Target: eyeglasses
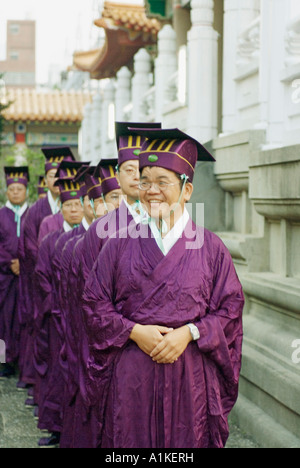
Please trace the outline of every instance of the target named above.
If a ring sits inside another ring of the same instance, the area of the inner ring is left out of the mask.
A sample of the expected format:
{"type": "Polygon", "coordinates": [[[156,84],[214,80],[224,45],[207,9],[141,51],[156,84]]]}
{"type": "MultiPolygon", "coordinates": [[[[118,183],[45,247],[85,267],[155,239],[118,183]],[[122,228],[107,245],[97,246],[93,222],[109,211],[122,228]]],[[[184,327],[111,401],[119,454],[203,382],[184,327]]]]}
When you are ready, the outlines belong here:
{"type": "Polygon", "coordinates": [[[177,185],[181,183],[181,181],[179,181],[175,183],[169,183],[162,181],[156,183],[152,182],[140,182],[139,187],[139,189],[143,191],[147,191],[151,189],[152,187],[153,186],[159,190],[160,191],[166,191],[169,187],[177,185]]]}

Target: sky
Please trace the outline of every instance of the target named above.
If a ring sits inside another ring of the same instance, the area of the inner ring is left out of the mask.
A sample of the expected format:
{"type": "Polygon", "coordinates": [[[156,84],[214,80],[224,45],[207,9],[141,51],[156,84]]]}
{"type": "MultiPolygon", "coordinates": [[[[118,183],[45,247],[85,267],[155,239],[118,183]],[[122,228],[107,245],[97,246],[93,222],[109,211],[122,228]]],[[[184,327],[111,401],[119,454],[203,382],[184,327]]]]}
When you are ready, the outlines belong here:
{"type": "MultiPolygon", "coordinates": [[[[36,20],[36,41],[37,83],[42,84],[48,81],[49,66],[55,66],[63,70],[72,64],[72,56],[75,50],[87,50],[94,47],[99,33],[99,28],[93,25],[93,20],[101,16],[100,11],[105,1],[102,0],[0,0],[0,60],[6,60],[6,21],[9,20],[25,19],[36,20]]],[[[143,0],[109,0],[116,3],[133,4],[143,4],[143,0]]]]}

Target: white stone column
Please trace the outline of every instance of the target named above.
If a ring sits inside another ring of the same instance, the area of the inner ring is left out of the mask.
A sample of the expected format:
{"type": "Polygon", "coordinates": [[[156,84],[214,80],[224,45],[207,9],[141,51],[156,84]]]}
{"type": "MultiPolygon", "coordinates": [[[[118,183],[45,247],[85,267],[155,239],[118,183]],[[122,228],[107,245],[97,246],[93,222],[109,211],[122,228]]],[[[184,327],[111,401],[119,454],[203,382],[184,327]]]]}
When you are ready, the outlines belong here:
{"type": "Polygon", "coordinates": [[[113,79],[109,80],[104,89],[103,97],[102,118],[101,141],[101,159],[109,158],[113,157],[112,140],[110,136],[111,127],[113,123],[112,120],[112,110],[115,105],[115,87],[113,79]]]}
{"type": "Polygon", "coordinates": [[[260,81],[259,86],[260,94],[259,98],[260,106],[260,121],[256,127],[267,129],[266,142],[268,147],[274,147],[281,146],[283,141],[284,123],[284,114],[283,109],[285,108],[284,91],[284,86],[281,80],[281,73],[284,68],[286,53],[285,48],[286,30],[289,19],[289,0],[261,0],[261,43],[260,66],[260,81]]]}
{"type": "Polygon", "coordinates": [[[238,115],[237,104],[236,83],[235,79],[236,73],[236,67],[238,59],[237,53],[238,51],[239,35],[259,14],[260,9],[259,0],[224,0],[224,7],[223,60],[223,120],[222,129],[223,133],[232,133],[236,131],[238,115]]]}
{"type": "Polygon", "coordinates": [[[92,103],[91,116],[91,159],[92,165],[97,165],[100,159],[101,151],[101,118],[102,100],[102,96],[98,92],[94,98],[92,103]]]}
{"type": "Polygon", "coordinates": [[[217,132],[217,107],[218,85],[218,33],[213,29],[214,9],[213,11],[214,4],[213,0],[192,0],[191,4],[192,8],[191,15],[192,27],[188,34],[188,131],[193,136],[204,142],[210,140],[216,136],[217,132]]]}
{"type": "Polygon", "coordinates": [[[159,122],[163,121],[163,114],[164,106],[167,100],[166,92],[168,86],[168,82],[177,70],[176,38],[176,34],[174,30],[170,25],[165,25],[158,35],[158,56],[155,62],[155,120],[159,122]]]}
{"type": "Polygon", "coordinates": [[[117,74],[116,91],[115,99],[116,111],[116,121],[125,121],[124,113],[124,109],[131,101],[131,73],[127,67],[122,67],[117,74]]]}
{"type": "Polygon", "coordinates": [[[140,49],[137,53],[134,58],[134,75],[132,81],[132,104],[133,102],[132,120],[137,122],[145,120],[146,116],[146,106],[144,101],[145,93],[149,90],[150,86],[150,82],[149,78],[151,70],[151,57],[145,49],[140,49]]]}
{"type": "Polygon", "coordinates": [[[84,107],[84,117],[82,123],[81,131],[82,145],[82,151],[81,158],[83,161],[87,161],[91,160],[91,154],[92,156],[91,147],[91,119],[92,105],[93,104],[89,103],[84,107]]]}

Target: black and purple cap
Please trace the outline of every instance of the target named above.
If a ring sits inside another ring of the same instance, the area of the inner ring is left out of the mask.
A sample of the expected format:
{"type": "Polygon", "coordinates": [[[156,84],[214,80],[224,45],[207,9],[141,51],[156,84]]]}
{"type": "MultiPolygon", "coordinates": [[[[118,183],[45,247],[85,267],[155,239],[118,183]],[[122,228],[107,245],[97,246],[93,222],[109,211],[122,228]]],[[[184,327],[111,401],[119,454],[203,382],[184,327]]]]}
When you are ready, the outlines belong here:
{"type": "Polygon", "coordinates": [[[114,190],[120,189],[118,181],[116,177],[116,166],[119,160],[115,159],[102,159],[98,166],[99,174],[101,180],[102,192],[104,196],[108,193],[114,190]]]}
{"type": "Polygon", "coordinates": [[[75,178],[74,177],[74,182],[78,182],[80,186],[80,191],[82,199],[83,198],[87,195],[87,190],[88,190],[87,186],[85,182],[86,175],[91,175],[94,173],[95,167],[96,166],[89,166],[83,165],[79,170],[75,178]]]}
{"type": "Polygon", "coordinates": [[[180,175],[185,174],[192,183],[194,174],[197,161],[216,161],[213,157],[203,145],[193,138],[178,129],[146,129],[142,130],[138,128],[130,128],[129,130],[140,135],[146,139],[141,149],[139,160],[141,170],[145,167],[152,166],[161,167],[172,171],[180,175]]]}
{"type": "Polygon", "coordinates": [[[142,129],[161,129],[161,123],[144,123],[122,122],[115,122],[115,128],[116,138],[118,150],[118,165],[119,167],[125,162],[129,160],[138,160],[141,148],[145,140],[145,137],[130,131],[129,128],[142,129]]]}
{"type": "Polygon", "coordinates": [[[46,184],[45,176],[39,176],[38,185],[38,195],[43,195],[48,193],[48,188],[46,184]]]}
{"type": "Polygon", "coordinates": [[[74,182],[74,179],[59,179],[56,183],[56,184],[59,188],[60,192],[60,199],[62,204],[68,201],[80,199],[81,195],[80,185],[78,182],[74,182]]]}
{"type": "Polygon", "coordinates": [[[30,179],[29,174],[29,169],[26,165],[22,167],[4,167],[5,176],[6,182],[7,187],[15,183],[23,184],[26,188],[30,179]]]}
{"type": "Polygon", "coordinates": [[[84,162],[72,161],[67,161],[63,160],[59,166],[56,174],[55,177],[59,179],[64,179],[75,178],[80,170],[83,168],[81,167],[87,167],[89,163],[84,162]]]}
{"type": "Polygon", "coordinates": [[[65,146],[61,146],[59,147],[43,147],[42,150],[46,160],[45,167],[45,173],[53,169],[58,169],[60,164],[64,161],[75,161],[75,158],[70,148],[70,147],[65,146]]]}
{"type": "Polygon", "coordinates": [[[99,164],[96,168],[95,166],[92,174],[88,173],[85,176],[85,182],[87,189],[87,194],[90,200],[94,200],[99,198],[102,196],[103,192],[102,193],[101,178],[99,168],[99,164]]]}

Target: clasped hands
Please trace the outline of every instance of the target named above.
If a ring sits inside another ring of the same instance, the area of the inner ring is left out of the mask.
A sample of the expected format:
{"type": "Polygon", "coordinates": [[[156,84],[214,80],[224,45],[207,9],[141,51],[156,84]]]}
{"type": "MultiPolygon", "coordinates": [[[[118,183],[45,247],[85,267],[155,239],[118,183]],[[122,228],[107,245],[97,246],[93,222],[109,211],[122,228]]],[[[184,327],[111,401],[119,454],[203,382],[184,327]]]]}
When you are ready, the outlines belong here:
{"type": "Polygon", "coordinates": [[[185,326],[175,329],[162,326],[152,325],[142,325],[136,324],[133,328],[130,337],[139,347],[143,352],[150,356],[152,360],[160,364],[171,364],[178,360],[192,340],[192,338],[189,327],[185,326]]]}
{"type": "Polygon", "coordinates": [[[20,274],[20,264],[18,259],[13,259],[11,262],[10,268],[13,273],[15,276],[19,276],[20,274]]]}

